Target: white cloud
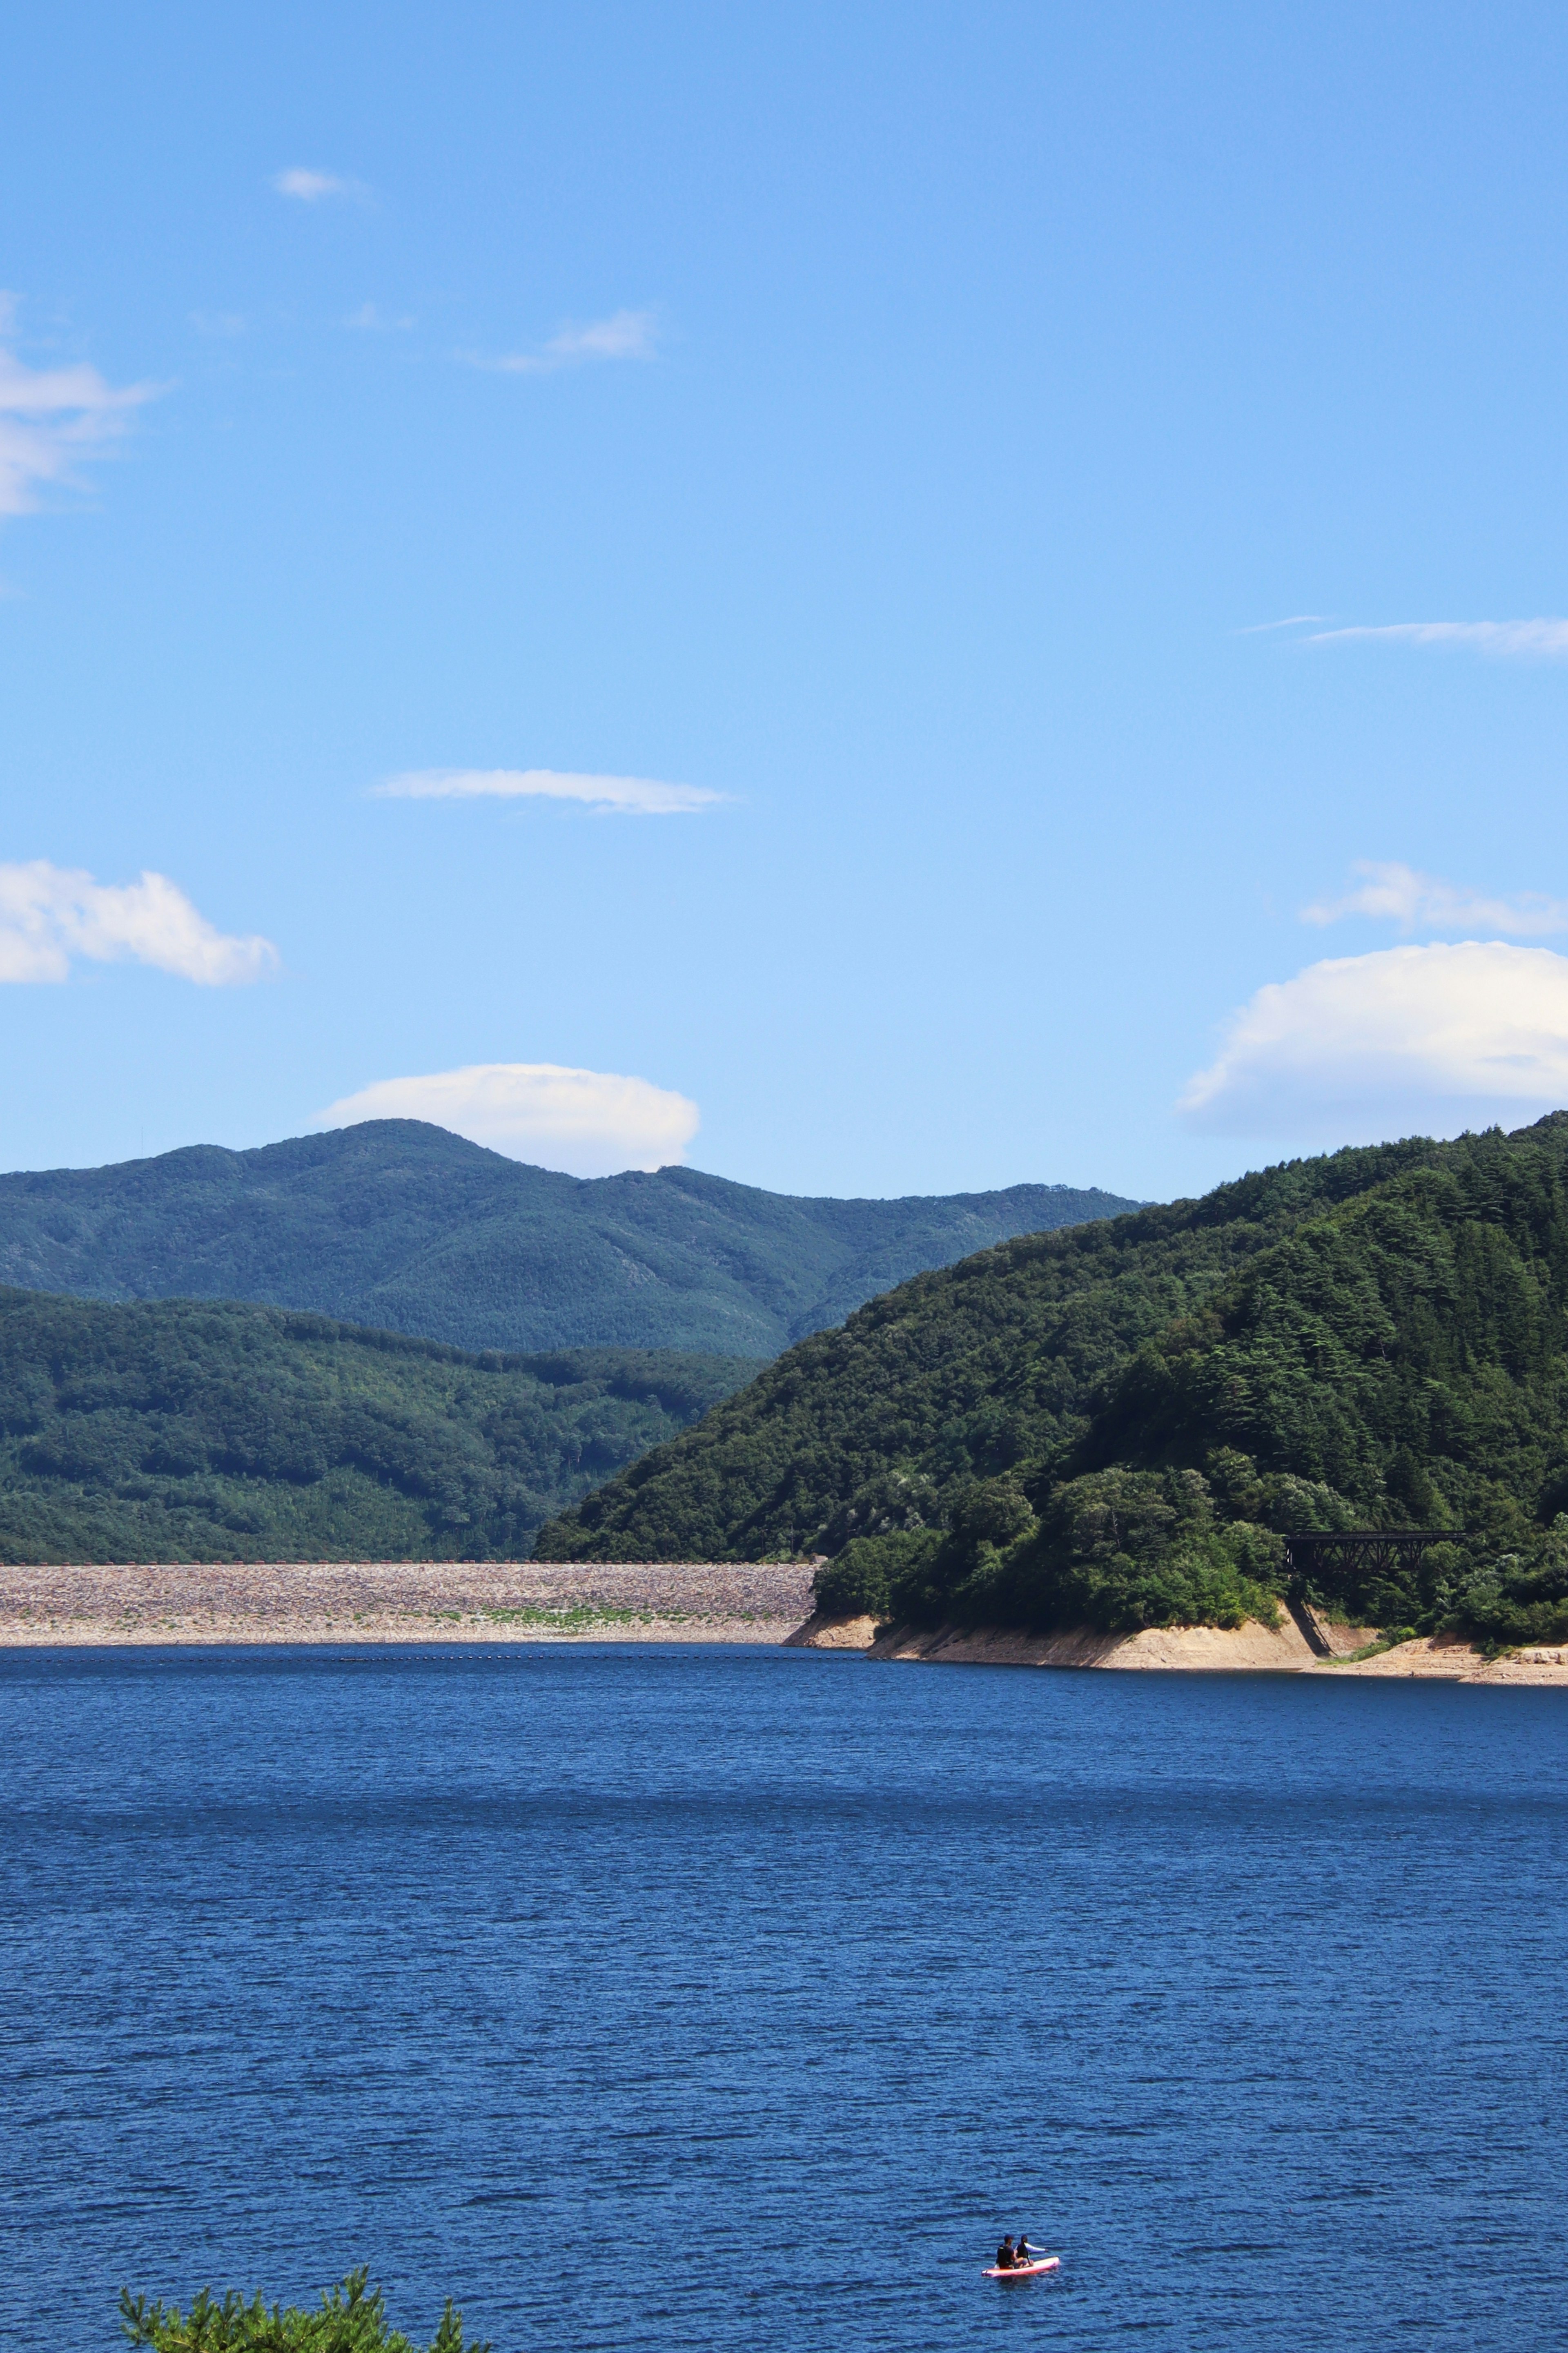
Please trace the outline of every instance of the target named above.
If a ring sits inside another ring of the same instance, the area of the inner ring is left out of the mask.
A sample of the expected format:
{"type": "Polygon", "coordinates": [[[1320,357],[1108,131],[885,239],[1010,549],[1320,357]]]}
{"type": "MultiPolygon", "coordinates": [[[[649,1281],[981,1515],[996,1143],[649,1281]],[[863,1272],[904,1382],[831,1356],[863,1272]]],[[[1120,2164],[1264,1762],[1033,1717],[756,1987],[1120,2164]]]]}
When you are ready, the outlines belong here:
{"type": "Polygon", "coordinates": [[[437,770],[405,773],[371,789],[374,797],[418,799],[513,798],[536,797],[584,804],[603,813],[649,815],[692,813],[725,800],[726,796],[708,788],[643,778],[537,770],[437,770]]]}
{"type": "Polygon", "coordinates": [[[580,327],[565,326],[545,346],[545,354],[560,364],[589,359],[651,358],[655,354],[656,323],[652,311],[620,310],[605,320],[580,327]]]}
{"type": "Polygon", "coordinates": [[[308,167],[296,166],[284,169],[274,175],[271,185],[278,194],[311,205],[331,197],[362,198],[366,193],[363,184],[352,178],[308,167]]]}
{"type": "Polygon", "coordinates": [[[1218,1059],[1189,1082],[1177,1109],[1193,1126],[1218,1134],[1292,1136],[1302,1142],[1370,1141],[1416,1129],[1449,1133],[1502,1119],[1513,1124],[1568,1103],[1568,958],[1547,949],[1474,942],[1403,947],[1315,964],[1289,982],[1264,987],[1232,1019],[1218,1059]]]}
{"type": "Polygon", "coordinates": [[[1343,628],[1314,633],[1308,643],[1325,644],[1352,641],[1383,641],[1419,646],[1459,646],[1496,657],[1557,659],[1568,658],[1568,619],[1542,617],[1499,622],[1412,622],[1389,625],[1343,628]]]}
{"type": "MultiPolygon", "coordinates": [[[[23,513],[37,508],[43,486],[72,482],[78,461],[97,453],[128,427],[133,409],[153,396],[157,387],[146,384],[120,388],[110,385],[94,367],[82,364],[43,369],[30,369],[11,352],[0,348],[0,515],[23,513]]],[[[0,332],[8,324],[11,305],[7,297],[0,308],[0,332]]]]}
{"type": "Polygon", "coordinates": [[[548,1064],[491,1063],[437,1073],[383,1081],[342,1100],[317,1115],[313,1124],[337,1127],[378,1119],[401,1118],[428,1121],[505,1155],[582,1176],[604,1176],[632,1167],[650,1169],[679,1160],[700,1125],[700,1110],[689,1099],[640,1079],[548,1064]]]}
{"type": "Polygon", "coordinates": [[[63,870],[43,861],[0,864],[0,982],[64,982],[75,956],[99,962],[134,960],[205,986],[219,986],[255,981],[276,965],[278,953],[265,938],[225,936],[205,919],[175,884],[161,874],[145,871],[135,883],[101,886],[86,871],[63,870]]]}
{"type": "Polygon", "coordinates": [[[1537,892],[1522,892],[1512,898],[1489,897],[1421,872],[1405,864],[1363,861],[1355,861],[1351,871],[1366,879],[1336,900],[1315,902],[1301,911],[1301,920],[1321,926],[1356,915],[1394,920],[1405,931],[1485,930],[1520,937],[1568,931],[1568,902],[1537,892]]]}
{"type": "Polygon", "coordinates": [[[657,320],[653,311],[621,310],[605,320],[581,326],[567,324],[537,353],[509,354],[489,360],[465,353],[472,364],[499,372],[523,375],[550,373],[597,360],[649,360],[656,356],[657,320]]]}

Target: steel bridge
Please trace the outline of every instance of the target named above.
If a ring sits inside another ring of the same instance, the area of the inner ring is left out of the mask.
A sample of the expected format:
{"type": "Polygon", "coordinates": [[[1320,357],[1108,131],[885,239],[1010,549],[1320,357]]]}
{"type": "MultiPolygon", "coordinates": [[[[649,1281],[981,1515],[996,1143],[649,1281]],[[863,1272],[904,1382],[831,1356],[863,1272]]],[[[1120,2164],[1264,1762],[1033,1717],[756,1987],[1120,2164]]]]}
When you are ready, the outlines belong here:
{"type": "Polygon", "coordinates": [[[1447,1530],[1384,1529],[1372,1531],[1286,1533],[1283,1537],[1285,1562],[1289,1579],[1286,1604],[1310,1647],[1323,1656],[1331,1651],[1308,1599],[1308,1588],[1329,1589],[1352,1573],[1373,1574],[1418,1569],[1426,1550],[1437,1543],[1457,1541],[1463,1531],[1447,1530]]]}
{"type": "Polygon", "coordinates": [[[1357,1570],[1374,1573],[1418,1567],[1427,1548],[1438,1543],[1460,1540],[1462,1531],[1394,1529],[1372,1531],[1287,1533],[1283,1537],[1286,1565],[1293,1577],[1317,1582],[1320,1574],[1357,1570]]]}

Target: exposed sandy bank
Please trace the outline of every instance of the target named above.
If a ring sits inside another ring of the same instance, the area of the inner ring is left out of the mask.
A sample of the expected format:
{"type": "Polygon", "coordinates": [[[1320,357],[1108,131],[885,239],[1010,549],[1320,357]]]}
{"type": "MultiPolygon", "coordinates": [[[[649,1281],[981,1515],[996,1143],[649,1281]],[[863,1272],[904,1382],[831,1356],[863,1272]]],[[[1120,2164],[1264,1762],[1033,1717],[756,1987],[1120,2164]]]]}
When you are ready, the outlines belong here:
{"type": "Polygon", "coordinates": [[[1478,1672],[1465,1680],[1492,1683],[1554,1684],[1568,1689],[1568,1649],[1528,1647],[1508,1657],[1482,1665],[1478,1672]]]}
{"type": "Polygon", "coordinates": [[[0,1568],[0,1646],[195,1644],[591,1641],[783,1642],[811,1609],[811,1566],[666,1564],[606,1567],[449,1564],[298,1564],[0,1568]]]}
{"type": "Polygon", "coordinates": [[[875,1639],[876,1622],[870,1616],[836,1616],[817,1611],[786,1639],[787,1646],[865,1651],[870,1649],[875,1639]]]}
{"type": "Polygon", "coordinates": [[[1194,1672],[1281,1672],[1345,1678],[1373,1677],[1440,1679],[1468,1683],[1557,1685],[1568,1689],[1568,1647],[1533,1647],[1489,1662],[1460,1637],[1448,1635],[1417,1639],[1355,1663],[1342,1654],[1376,1636],[1373,1629],[1337,1627],[1315,1620],[1341,1656],[1340,1662],[1317,1655],[1290,1617],[1283,1612],[1278,1631],[1252,1620],[1234,1630],[1203,1627],[1147,1630],[1133,1635],[1102,1634],[1084,1628],[1039,1637],[1008,1630],[897,1630],[871,1644],[865,1654],[872,1659],[934,1662],[1194,1672]]]}
{"type": "Polygon", "coordinates": [[[1320,1662],[1314,1670],[1339,1678],[1419,1676],[1430,1679],[1470,1680],[1487,1665],[1476,1649],[1457,1636],[1441,1635],[1413,1640],[1365,1660],[1342,1663],[1320,1662]]]}
{"type": "Polygon", "coordinates": [[[1134,1634],[1102,1634],[1088,1628],[1037,1635],[1005,1630],[897,1630],[878,1641],[867,1653],[874,1659],[952,1663],[1005,1663],[1040,1666],[1189,1671],[1299,1672],[1313,1663],[1314,1654],[1299,1627],[1283,1612],[1278,1630],[1250,1620],[1236,1630],[1206,1627],[1148,1629],[1134,1634]]]}
{"type": "Polygon", "coordinates": [[[1309,1609],[1307,1614],[1331,1657],[1345,1657],[1378,1640],[1381,1630],[1374,1627],[1348,1625],[1331,1620],[1319,1610],[1309,1609]]]}
{"type": "Polygon", "coordinates": [[[1320,1661],[1311,1672],[1344,1678],[1351,1677],[1439,1679],[1469,1683],[1554,1685],[1568,1688],[1568,1649],[1531,1646],[1489,1662],[1476,1648],[1455,1634],[1416,1638],[1363,1661],[1341,1665],[1320,1661]]]}

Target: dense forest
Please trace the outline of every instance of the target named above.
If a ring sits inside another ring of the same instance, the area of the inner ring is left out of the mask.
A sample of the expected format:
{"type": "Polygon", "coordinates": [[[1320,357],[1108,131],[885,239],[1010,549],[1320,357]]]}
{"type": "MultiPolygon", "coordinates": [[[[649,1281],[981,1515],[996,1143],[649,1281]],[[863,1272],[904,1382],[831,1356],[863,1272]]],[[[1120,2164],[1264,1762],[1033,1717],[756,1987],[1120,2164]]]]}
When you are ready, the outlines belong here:
{"type": "Polygon", "coordinates": [[[755,1361],[657,1352],[584,1350],[531,1356],[482,1356],[307,1315],[247,1305],[168,1303],[112,1306],[0,1289],[0,1563],[525,1557],[541,1520],[614,1470],[692,1421],[755,1371],[755,1361]]]}
{"type": "Polygon", "coordinates": [[[1026,1184],[995,1193],[883,1200],[809,1199],[776,1195],[679,1166],[587,1181],[513,1161],[425,1122],[377,1121],[241,1153],[202,1145],[110,1167],[0,1176],[0,1283],[113,1301],[173,1297],[251,1301],[318,1313],[477,1349],[535,1350],[598,1345],[766,1357],[923,1268],[945,1266],[1003,1238],[1118,1213],[1136,1205],[1096,1190],[1026,1184]]]}
{"type": "Polygon", "coordinates": [[[1436,1144],[1421,1140],[1283,1165],[1194,1200],[1002,1247],[902,1287],[786,1355],[695,1429],[658,1449],[540,1532],[538,1553],[556,1558],[741,1556],[814,1549],[833,1556],[818,1584],[826,1605],[912,1620],[1119,1627],[1269,1617],[1283,1588],[1283,1532],[1400,1525],[1451,1532],[1411,1575],[1370,1585],[1350,1577],[1306,1597],[1352,1619],[1426,1628],[1453,1622],[1498,1641],[1568,1632],[1568,1113],[1531,1129],[1436,1144]]]}

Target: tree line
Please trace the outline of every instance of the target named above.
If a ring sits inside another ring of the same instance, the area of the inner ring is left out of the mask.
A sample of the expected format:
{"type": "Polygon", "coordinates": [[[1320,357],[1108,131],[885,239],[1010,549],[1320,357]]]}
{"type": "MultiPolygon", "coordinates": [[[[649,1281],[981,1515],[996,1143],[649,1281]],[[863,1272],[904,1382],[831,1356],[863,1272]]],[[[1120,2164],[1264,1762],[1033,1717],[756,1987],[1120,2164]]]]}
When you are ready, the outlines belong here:
{"type": "Polygon", "coordinates": [[[784,1357],[744,1390],[542,1530],[538,1550],[553,1557],[761,1556],[799,1530],[792,1549],[832,1556],[818,1582],[823,1604],[917,1623],[1094,1624],[1109,1630],[1274,1616],[1285,1587],[1285,1533],[1416,1525],[1450,1534],[1405,1573],[1342,1571],[1306,1597],[1352,1620],[1426,1629],[1451,1623],[1495,1643],[1568,1635],[1568,1115],[1525,1131],[1407,1142],[1280,1165],[1205,1196],[1094,1227],[1010,1243],[898,1290],[784,1357]]]}

